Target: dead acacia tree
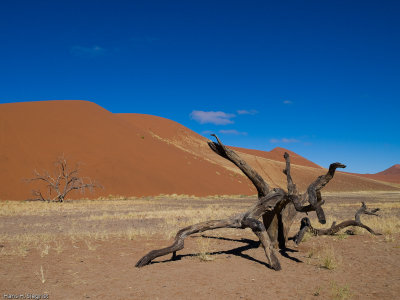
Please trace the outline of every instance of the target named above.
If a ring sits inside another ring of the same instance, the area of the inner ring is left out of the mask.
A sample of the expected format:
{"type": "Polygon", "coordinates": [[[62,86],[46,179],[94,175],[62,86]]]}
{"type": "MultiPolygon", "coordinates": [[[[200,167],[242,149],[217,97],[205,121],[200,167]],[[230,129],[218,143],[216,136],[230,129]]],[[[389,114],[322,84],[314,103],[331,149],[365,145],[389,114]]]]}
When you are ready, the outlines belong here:
{"type": "Polygon", "coordinates": [[[369,232],[374,235],[382,235],[376,232],[372,229],[366,225],[362,223],[360,218],[362,214],[373,215],[378,216],[377,212],[381,209],[377,208],[371,210],[368,210],[366,205],[363,201],[361,207],[357,211],[355,215],[355,220],[347,220],[337,224],[334,221],[329,229],[317,229],[312,226],[310,221],[308,217],[304,217],[301,221],[300,229],[299,232],[295,235],[294,240],[295,244],[300,244],[306,232],[311,232],[314,236],[325,235],[333,235],[345,228],[351,226],[364,228],[369,232]]]}
{"type": "Polygon", "coordinates": [[[74,190],[79,190],[83,193],[88,189],[91,193],[94,188],[102,187],[99,184],[89,178],[78,176],[79,170],[78,166],[76,166],[72,169],[69,168],[67,161],[64,157],[60,157],[54,162],[55,170],[54,174],[50,174],[47,170],[41,173],[34,169],[34,177],[26,180],[30,182],[38,181],[44,183],[48,193],[43,194],[40,190],[33,190],[32,193],[35,198],[29,200],[33,200],[51,202],[62,202],[66,199],[67,194],[74,190]]]}
{"type": "Polygon", "coordinates": [[[286,166],[283,172],[286,176],[287,180],[287,187],[288,191],[278,188],[270,189],[268,185],[261,176],[232,150],[223,145],[217,136],[213,134],[217,142],[208,141],[208,144],[215,153],[235,164],[251,181],[256,188],[258,193],[258,201],[254,204],[246,211],[238,214],[226,219],[207,221],[183,228],[176,235],[174,243],[168,247],[151,251],[143,257],[136,263],[136,267],[142,267],[150,263],[156,258],[162,256],[172,253],[174,259],[177,251],[184,248],[184,239],[188,236],[193,234],[215,229],[224,228],[234,228],[241,229],[250,228],[259,239],[264,250],[268,264],[273,270],[280,270],[281,266],[274,249],[278,247],[284,250],[288,239],[288,233],[297,212],[308,212],[315,211],[320,223],[326,223],[325,215],[322,206],[324,202],[322,199],[320,191],[333,177],[337,168],[345,168],[345,165],[338,163],[331,164],[328,171],[325,175],[319,176],[314,182],[310,184],[305,193],[300,195],[297,190],[296,186],[293,182],[290,171],[290,161],[289,154],[285,153],[286,166]],[[258,219],[263,218],[263,223],[258,219]]]}

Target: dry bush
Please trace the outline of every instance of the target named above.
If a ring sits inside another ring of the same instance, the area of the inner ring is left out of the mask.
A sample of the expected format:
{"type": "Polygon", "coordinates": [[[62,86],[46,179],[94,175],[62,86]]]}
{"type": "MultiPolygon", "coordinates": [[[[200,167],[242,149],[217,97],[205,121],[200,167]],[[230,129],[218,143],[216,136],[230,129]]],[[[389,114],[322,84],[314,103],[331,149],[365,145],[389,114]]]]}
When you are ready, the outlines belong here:
{"type": "Polygon", "coordinates": [[[71,169],[65,157],[61,156],[54,162],[55,171],[51,173],[46,170],[41,173],[34,169],[34,177],[26,180],[29,182],[39,182],[44,185],[42,189],[48,190],[42,193],[41,189],[31,191],[35,198],[29,200],[35,200],[47,202],[64,202],[65,199],[70,192],[78,190],[83,194],[87,190],[91,191],[96,188],[101,187],[99,184],[87,177],[78,176],[79,170],[78,165],[71,169]]]}

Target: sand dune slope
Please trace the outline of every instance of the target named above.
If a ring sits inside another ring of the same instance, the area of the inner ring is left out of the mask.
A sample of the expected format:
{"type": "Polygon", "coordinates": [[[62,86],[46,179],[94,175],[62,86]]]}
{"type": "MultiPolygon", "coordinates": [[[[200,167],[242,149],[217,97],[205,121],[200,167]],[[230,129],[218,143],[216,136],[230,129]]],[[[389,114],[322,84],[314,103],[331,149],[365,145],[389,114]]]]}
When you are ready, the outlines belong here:
{"type": "MultiPolygon", "coordinates": [[[[191,154],[202,158],[208,162],[222,166],[228,170],[233,172],[235,178],[239,178],[241,184],[249,182],[236,167],[228,161],[216,155],[211,151],[206,143],[207,139],[176,122],[156,116],[139,114],[117,114],[121,119],[141,127],[154,137],[166,143],[170,144],[191,154]]],[[[276,148],[269,152],[257,150],[232,147],[235,151],[257,170],[264,179],[273,187],[280,187],[285,188],[286,184],[285,178],[282,172],[284,165],[283,153],[286,151],[291,155],[293,167],[293,175],[300,190],[304,190],[309,184],[319,176],[327,171],[314,163],[291,151],[283,148],[276,148]]],[[[324,189],[327,191],[347,191],[370,190],[390,190],[396,188],[391,185],[360,177],[354,174],[350,174],[338,172],[338,176],[324,189]]]]}
{"type": "MultiPolygon", "coordinates": [[[[254,194],[255,190],[247,179],[232,164],[213,153],[206,144],[206,139],[178,123],[159,117],[135,114],[114,114],[91,102],[85,101],[44,101],[22,103],[0,104],[0,200],[21,200],[30,198],[31,185],[23,181],[31,176],[34,169],[40,170],[53,168],[52,162],[60,155],[64,154],[71,163],[81,162],[81,174],[95,179],[105,187],[87,197],[95,197],[109,195],[139,196],[165,194],[213,195],[218,194],[254,194]]],[[[261,173],[272,186],[284,186],[284,178],[282,173],[283,163],[275,160],[266,152],[244,149],[238,150],[242,156],[261,173]]],[[[353,175],[342,174],[327,187],[332,190],[385,190],[394,188],[389,185],[353,175]]],[[[325,170],[300,156],[293,155],[294,175],[302,188],[325,170]]],[[[82,197],[78,194],[73,197],[82,197]]]]}
{"type": "Polygon", "coordinates": [[[395,183],[400,184],[400,164],[397,164],[381,172],[375,173],[377,174],[361,174],[362,177],[370,178],[372,179],[395,183]]]}
{"type": "Polygon", "coordinates": [[[0,105],[0,183],[0,199],[26,199],[30,197],[31,186],[22,180],[31,176],[33,170],[52,169],[52,163],[60,154],[65,154],[70,162],[82,162],[81,173],[99,181],[105,188],[90,196],[109,195],[156,195],[162,193],[179,193],[205,195],[231,192],[239,195],[244,191],[251,192],[247,187],[234,184],[233,178],[225,168],[212,164],[149,135],[148,132],[133,124],[125,121],[93,103],[84,101],[47,101],[43,102],[4,104],[0,105]]]}

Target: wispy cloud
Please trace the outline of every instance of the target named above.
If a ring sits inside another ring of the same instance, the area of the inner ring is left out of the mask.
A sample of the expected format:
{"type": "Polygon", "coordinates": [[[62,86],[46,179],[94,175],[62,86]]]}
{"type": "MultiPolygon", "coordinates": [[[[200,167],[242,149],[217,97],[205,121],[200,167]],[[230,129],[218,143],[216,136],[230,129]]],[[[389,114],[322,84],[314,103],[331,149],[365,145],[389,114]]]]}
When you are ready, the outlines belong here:
{"type": "Polygon", "coordinates": [[[84,57],[95,57],[103,55],[106,53],[106,49],[96,45],[91,47],[78,46],[74,46],[70,48],[70,52],[74,55],[84,57]]]}
{"type": "Polygon", "coordinates": [[[238,135],[246,135],[249,133],[245,132],[240,132],[236,130],[232,129],[230,130],[219,130],[219,133],[223,134],[238,135]]]}
{"type": "Polygon", "coordinates": [[[231,119],[235,117],[235,116],[236,115],[227,113],[220,111],[202,111],[194,110],[190,115],[191,118],[201,124],[211,123],[212,124],[218,125],[222,125],[233,124],[234,123],[231,119]]]}
{"type": "Polygon", "coordinates": [[[254,115],[258,113],[258,111],[253,109],[254,110],[237,110],[237,113],[240,115],[254,115]]]}
{"type": "Polygon", "coordinates": [[[273,138],[274,139],[270,139],[270,143],[276,144],[277,143],[296,143],[300,142],[300,140],[292,138],[283,138],[279,139],[273,138]]]}
{"type": "Polygon", "coordinates": [[[283,104],[290,105],[288,104],[292,104],[294,103],[290,100],[285,100],[284,99],[283,104]]]}

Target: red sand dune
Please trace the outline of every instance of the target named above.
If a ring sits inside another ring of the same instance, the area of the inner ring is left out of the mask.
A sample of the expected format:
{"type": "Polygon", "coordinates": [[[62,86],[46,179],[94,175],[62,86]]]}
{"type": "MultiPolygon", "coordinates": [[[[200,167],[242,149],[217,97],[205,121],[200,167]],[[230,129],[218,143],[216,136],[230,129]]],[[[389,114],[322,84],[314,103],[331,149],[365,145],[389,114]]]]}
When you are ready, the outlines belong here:
{"type": "MultiPolygon", "coordinates": [[[[207,146],[206,139],[187,128],[173,121],[154,116],[135,114],[114,114],[91,102],[83,101],[44,101],[20,103],[0,104],[0,200],[20,200],[30,198],[31,185],[23,181],[31,177],[33,170],[52,170],[54,159],[63,154],[68,158],[70,163],[81,162],[81,174],[98,180],[105,188],[92,194],[86,194],[85,198],[111,195],[139,196],[165,194],[211,195],[216,194],[255,194],[255,190],[247,179],[232,164],[213,153],[207,146]]],[[[258,170],[263,177],[273,186],[284,186],[283,165],[279,157],[285,149],[275,149],[269,152],[244,149],[238,149],[239,154],[258,170]]],[[[327,190],[387,190],[395,188],[387,184],[353,175],[339,174],[332,183],[327,186],[327,190]]],[[[301,189],[324,171],[311,162],[293,153],[293,174],[301,189]]],[[[75,197],[81,197],[78,193],[75,197]]]]}
{"type": "MultiPolygon", "coordinates": [[[[152,136],[169,144],[174,145],[180,149],[218,165],[223,166],[229,170],[235,172],[235,176],[242,176],[241,182],[249,182],[233,164],[211,152],[206,143],[207,139],[189,129],[174,121],[159,117],[150,115],[136,114],[116,114],[121,118],[144,129],[152,136]],[[163,124],[159,127],[155,124],[163,124]]],[[[287,149],[277,147],[269,152],[257,150],[235,147],[231,147],[236,151],[260,173],[271,186],[285,188],[286,180],[282,173],[284,166],[283,153],[287,152],[291,155],[291,159],[293,166],[293,174],[300,189],[303,189],[318,176],[325,172],[320,166],[287,149]]],[[[339,172],[335,179],[324,189],[327,191],[337,191],[341,190],[345,191],[362,190],[382,190],[393,189],[393,187],[371,180],[366,180],[354,174],[350,174],[339,172]]]]}
{"type": "Polygon", "coordinates": [[[360,176],[377,180],[396,183],[400,184],[400,164],[397,164],[381,172],[375,173],[377,174],[360,174],[360,176]]]}
{"type": "Polygon", "coordinates": [[[381,172],[374,174],[376,175],[393,176],[400,176],[400,164],[397,164],[381,172]]]}

